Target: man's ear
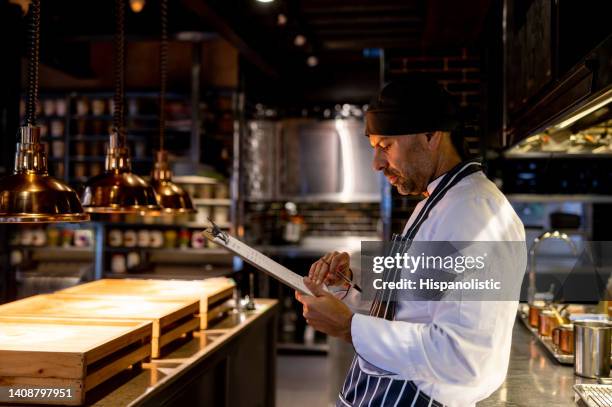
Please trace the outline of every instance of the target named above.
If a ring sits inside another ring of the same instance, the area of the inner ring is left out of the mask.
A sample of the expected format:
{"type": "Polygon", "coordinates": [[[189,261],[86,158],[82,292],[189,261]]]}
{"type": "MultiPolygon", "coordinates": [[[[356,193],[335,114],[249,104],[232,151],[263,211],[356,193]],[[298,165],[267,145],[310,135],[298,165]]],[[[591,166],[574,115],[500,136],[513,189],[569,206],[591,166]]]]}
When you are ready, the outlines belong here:
{"type": "Polygon", "coordinates": [[[436,131],[432,133],[427,133],[427,143],[430,150],[431,151],[435,151],[439,149],[443,139],[446,132],[440,131],[436,131]]]}

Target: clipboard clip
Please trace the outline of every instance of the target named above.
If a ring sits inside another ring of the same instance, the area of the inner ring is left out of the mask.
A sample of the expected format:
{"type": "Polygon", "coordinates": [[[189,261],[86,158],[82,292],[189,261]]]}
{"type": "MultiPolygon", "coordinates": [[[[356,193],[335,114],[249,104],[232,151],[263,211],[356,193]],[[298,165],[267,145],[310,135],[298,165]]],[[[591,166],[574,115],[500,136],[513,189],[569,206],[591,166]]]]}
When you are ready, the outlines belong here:
{"type": "Polygon", "coordinates": [[[229,242],[229,236],[224,232],[209,218],[208,219],[208,220],[212,226],[212,228],[210,232],[215,238],[219,238],[226,244],[230,243],[229,242]]]}

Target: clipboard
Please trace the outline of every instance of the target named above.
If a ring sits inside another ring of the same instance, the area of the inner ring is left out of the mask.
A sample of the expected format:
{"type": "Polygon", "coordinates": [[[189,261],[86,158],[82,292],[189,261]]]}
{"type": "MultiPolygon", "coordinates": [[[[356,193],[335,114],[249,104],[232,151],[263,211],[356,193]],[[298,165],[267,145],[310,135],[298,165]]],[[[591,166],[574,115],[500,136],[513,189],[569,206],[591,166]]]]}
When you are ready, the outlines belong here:
{"type": "Polygon", "coordinates": [[[303,277],[278,263],[265,255],[223,231],[213,222],[209,219],[211,226],[202,231],[206,238],[232,252],[240,257],[248,263],[276,279],[286,285],[302,293],[313,296],[312,292],[307,288],[303,281],[303,277]]]}

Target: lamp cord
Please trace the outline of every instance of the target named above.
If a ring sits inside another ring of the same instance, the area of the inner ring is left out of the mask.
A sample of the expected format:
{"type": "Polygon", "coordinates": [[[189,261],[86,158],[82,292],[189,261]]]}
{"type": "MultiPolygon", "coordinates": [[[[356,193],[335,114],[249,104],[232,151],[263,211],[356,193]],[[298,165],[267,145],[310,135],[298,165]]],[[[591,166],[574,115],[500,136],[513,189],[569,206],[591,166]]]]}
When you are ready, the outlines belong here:
{"type": "Polygon", "coordinates": [[[166,102],[165,102],[167,87],[168,50],[168,31],[167,27],[168,23],[168,9],[167,0],[160,0],[161,31],[160,50],[160,84],[159,107],[159,145],[160,151],[163,151],[164,145],[166,118],[166,102]]]}
{"type": "Polygon", "coordinates": [[[25,125],[35,126],[37,121],[36,114],[36,107],[38,103],[39,95],[39,60],[40,38],[40,0],[32,0],[30,6],[30,22],[29,26],[30,42],[28,69],[28,89],[25,116],[25,125]]]}
{"type": "Polygon", "coordinates": [[[124,0],[115,0],[116,23],[114,41],[114,95],[113,130],[118,134],[119,138],[118,142],[121,147],[125,147],[127,143],[125,131],[124,116],[124,90],[125,46],[125,9],[124,0]]]}

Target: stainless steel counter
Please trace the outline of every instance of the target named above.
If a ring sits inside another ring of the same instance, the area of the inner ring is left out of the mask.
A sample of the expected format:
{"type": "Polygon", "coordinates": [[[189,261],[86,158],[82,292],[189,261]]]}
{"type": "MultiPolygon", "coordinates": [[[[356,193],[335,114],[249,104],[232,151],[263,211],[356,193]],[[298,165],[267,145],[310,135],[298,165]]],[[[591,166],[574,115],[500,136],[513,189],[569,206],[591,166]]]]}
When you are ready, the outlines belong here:
{"type": "MultiPolygon", "coordinates": [[[[254,340],[246,334],[255,325],[265,318],[270,319],[262,329],[270,330],[271,338],[275,342],[276,319],[270,318],[276,310],[277,300],[257,299],[255,311],[231,315],[207,330],[194,333],[192,337],[166,350],[162,358],[143,364],[142,368],[134,371],[125,371],[94,389],[87,396],[87,404],[100,407],[119,406],[178,405],[195,405],[190,402],[201,404],[210,403],[210,399],[215,401],[226,400],[231,404],[235,400],[235,396],[224,394],[210,395],[214,392],[223,393],[232,390],[229,383],[222,383],[216,378],[215,385],[209,388],[208,394],[200,396],[198,392],[202,390],[197,388],[194,397],[187,402],[184,397],[179,401],[172,397],[173,393],[186,393],[191,389],[185,389],[185,384],[207,369],[199,366],[212,360],[214,369],[218,369],[215,365],[223,365],[229,356],[221,355],[229,352],[224,347],[242,337],[249,341],[254,340]]],[[[257,361],[242,357],[246,362],[259,366],[261,375],[265,375],[268,368],[274,373],[274,366],[257,365],[257,361]]],[[[263,349],[266,341],[262,340],[260,352],[271,351],[270,360],[275,365],[275,347],[272,341],[270,349],[263,349]]],[[[270,391],[274,390],[274,377],[270,377],[270,391]]],[[[253,390],[257,392],[267,391],[265,386],[253,390]]],[[[212,377],[221,374],[213,370],[212,377]]],[[[233,369],[229,364],[223,369],[233,369]]],[[[210,385],[203,380],[203,387],[210,385]]],[[[227,372],[228,375],[235,375],[235,372],[227,372]]],[[[244,346],[241,341],[237,346],[244,346]]]]}
{"type": "Polygon", "coordinates": [[[573,366],[564,366],[555,361],[524,326],[518,319],[514,325],[510,362],[506,380],[498,390],[486,400],[478,403],[478,407],[506,406],[575,406],[575,394],[571,386],[577,383],[594,383],[594,380],[581,378],[574,375],[573,366]]]}

